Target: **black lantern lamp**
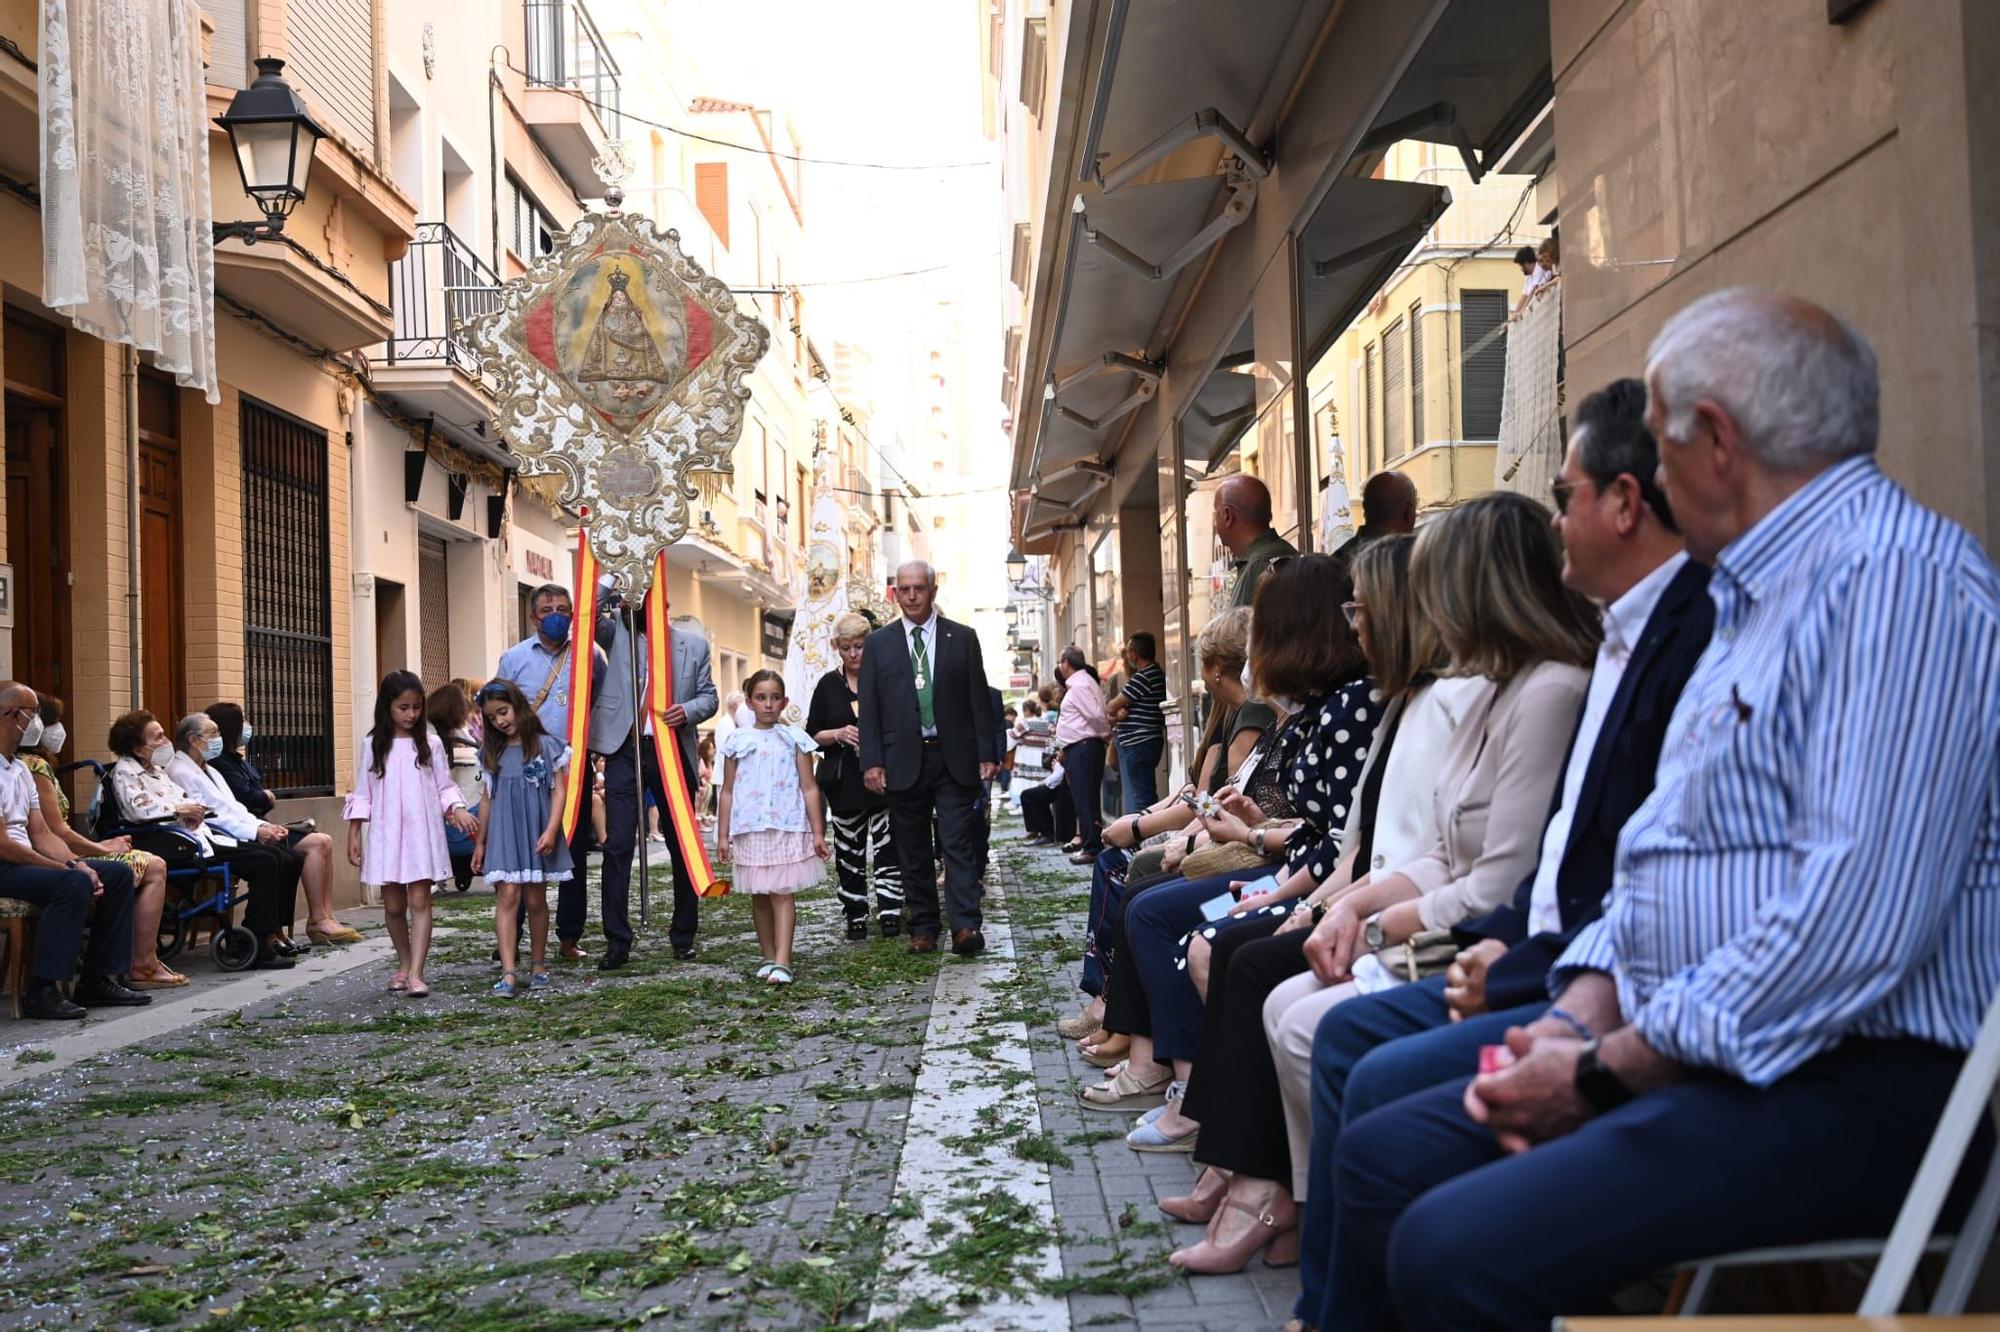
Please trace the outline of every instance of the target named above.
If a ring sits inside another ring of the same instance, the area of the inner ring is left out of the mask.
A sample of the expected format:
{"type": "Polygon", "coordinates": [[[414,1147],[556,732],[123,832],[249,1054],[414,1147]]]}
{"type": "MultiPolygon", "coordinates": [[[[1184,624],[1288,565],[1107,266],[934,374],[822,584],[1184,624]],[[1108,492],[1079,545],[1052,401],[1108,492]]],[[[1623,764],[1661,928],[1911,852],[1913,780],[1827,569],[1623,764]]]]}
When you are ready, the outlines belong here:
{"type": "Polygon", "coordinates": [[[247,244],[281,235],[286,217],[305,197],[316,144],[327,132],[312,119],[300,97],[280,75],[285,61],[264,56],[256,60],[257,77],[249,87],[236,93],[226,113],[214,121],[229,133],[244,190],[266,214],[264,223],[244,221],[214,224],[214,240],[241,239],[247,244]]]}
{"type": "Polygon", "coordinates": [[[1016,549],[1011,548],[1006,558],[1006,568],[1009,581],[1013,584],[1019,584],[1025,578],[1027,567],[1027,559],[1016,549]]]}

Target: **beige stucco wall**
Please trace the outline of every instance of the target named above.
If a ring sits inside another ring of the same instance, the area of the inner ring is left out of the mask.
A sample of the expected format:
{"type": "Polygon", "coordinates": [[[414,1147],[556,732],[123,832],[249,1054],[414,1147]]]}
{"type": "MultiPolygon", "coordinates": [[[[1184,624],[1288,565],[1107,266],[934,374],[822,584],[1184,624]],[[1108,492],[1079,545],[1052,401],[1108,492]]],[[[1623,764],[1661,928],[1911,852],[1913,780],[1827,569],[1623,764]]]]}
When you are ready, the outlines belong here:
{"type": "Polygon", "coordinates": [[[1771,0],[1748,6],[1725,0],[1553,0],[1551,7],[1569,383],[1584,386],[1642,370],[1647,344],[1668,316],[1708,291],[1745,283],[1791,291],[1827,304],[1852,318],[1876,345],[1883,378],[1882,462],[1927,502],[1994,540],[2000,358],[1994,349],[2000,273],[1995,272],[1990,154],[2000,127],[1990,78],[1967,82],[1967,61],[1991,50],[2000,8],[1979,0],[1878,0],[1845,26],[1828,24],[1823,0],[1771,0]],[[1974,207],[1975,179],[1989,207],[1974,207]]]}

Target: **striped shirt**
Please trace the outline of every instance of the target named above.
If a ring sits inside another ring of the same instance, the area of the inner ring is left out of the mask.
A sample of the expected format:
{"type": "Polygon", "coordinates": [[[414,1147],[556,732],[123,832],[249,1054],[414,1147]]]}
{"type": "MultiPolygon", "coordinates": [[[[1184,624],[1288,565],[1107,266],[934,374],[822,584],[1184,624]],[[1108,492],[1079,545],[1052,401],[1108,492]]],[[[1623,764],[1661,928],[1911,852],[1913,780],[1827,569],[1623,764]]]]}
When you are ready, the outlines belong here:
{"type": "Polygon", "coordinates": [[[1766,1086],[1845,1038],[1910,1038],[1967,1050],[2000,980],[2000,576],[1967,532],[1915,503],[1866,457],[1830,467],[1720,552],[1709,590],[1716,606],[1715,635],[1689,680],[1669,727],[1652,795],[1623,828],[1605,915],[1582,931],[1551,973],[1556,988],[1579,968],[1611,973],[1623,1012],[1653,1048],[1669,1058],[1766,1086]]]}
{"type": "Polygon", "coordinates": [[[1121,746],[1132,746],[1163,739],[1166,728],[1162,708],[1166,690],[1166,681],[1163,669],[1157,662],[1136,670],[1124,687],[1121,696],[1126,701],[1126,714],[1115,727],[1116,739],[1121,746]]]}

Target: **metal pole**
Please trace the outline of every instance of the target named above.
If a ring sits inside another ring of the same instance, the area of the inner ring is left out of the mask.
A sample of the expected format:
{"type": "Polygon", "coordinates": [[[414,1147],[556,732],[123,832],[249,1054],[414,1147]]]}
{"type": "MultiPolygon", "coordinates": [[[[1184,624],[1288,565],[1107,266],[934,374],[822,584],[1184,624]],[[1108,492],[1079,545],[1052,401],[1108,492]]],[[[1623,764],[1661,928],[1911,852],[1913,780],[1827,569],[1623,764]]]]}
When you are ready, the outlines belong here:
{"type": "Polygon", "coordinates": [[[628,639],[635,704],[632,737],[634,752],[637,820],[640,914],[642,926],[650,926],[649,905],[650,880],[647,853],[649,834],[646,818],[646,787],[643,780],[644,734],[643,720],[646,714],[647,701],[640,689],[641,676],[637,610],[625,606],[620,612],[627,617],[628,639]]]}

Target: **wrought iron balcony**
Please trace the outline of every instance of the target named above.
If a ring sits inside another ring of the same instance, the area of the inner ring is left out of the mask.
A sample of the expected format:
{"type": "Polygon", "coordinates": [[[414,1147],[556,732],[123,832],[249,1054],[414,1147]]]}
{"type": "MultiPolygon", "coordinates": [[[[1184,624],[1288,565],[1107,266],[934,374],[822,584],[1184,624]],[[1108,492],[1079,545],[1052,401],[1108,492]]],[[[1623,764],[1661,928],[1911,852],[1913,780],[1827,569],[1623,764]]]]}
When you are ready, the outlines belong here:
{"type": "Polygon", "coordinates": [[[416,234],[404,257],[392,263],[390,278],[395,334],[387,344],[387,365],[445,365],[476,377],[476,362],[461,332],[463,325],[498,308],[500,280],[491,267],[443,222],[418,223],[416,234]]]}
{"type": "Polygon", "coordinates": [[[529,86],[573,89],[589,103],[609,138],[620,138],[620,71],[596,25],[580,0],[524,0],[525,23],[526,76],[529,86]]]}

